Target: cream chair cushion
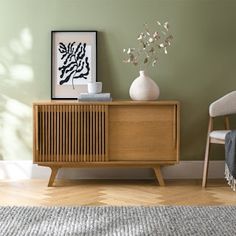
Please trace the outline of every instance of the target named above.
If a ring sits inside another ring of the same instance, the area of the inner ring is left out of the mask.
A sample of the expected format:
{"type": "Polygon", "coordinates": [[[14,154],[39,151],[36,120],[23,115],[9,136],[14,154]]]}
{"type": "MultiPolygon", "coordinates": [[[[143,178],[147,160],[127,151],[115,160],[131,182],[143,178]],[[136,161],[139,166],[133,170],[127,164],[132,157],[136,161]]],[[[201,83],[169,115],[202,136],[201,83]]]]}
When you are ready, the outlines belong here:
{"type": "Polygon", "coordinates": [[[222,116],[231,114],[235,114],[236,112],[236,91],[233,91],[220,98],[214,102],[210,104],[209,109],[209,115],[212,117],[222,116]]]}
{"type": "Polygon", "coordinates": [[[226,134],[230,132],[232,130],[216,130],[214,131],[213,131],[210,133],[210,137],[216,139],[225,140],[225,138],[226,134]]]}

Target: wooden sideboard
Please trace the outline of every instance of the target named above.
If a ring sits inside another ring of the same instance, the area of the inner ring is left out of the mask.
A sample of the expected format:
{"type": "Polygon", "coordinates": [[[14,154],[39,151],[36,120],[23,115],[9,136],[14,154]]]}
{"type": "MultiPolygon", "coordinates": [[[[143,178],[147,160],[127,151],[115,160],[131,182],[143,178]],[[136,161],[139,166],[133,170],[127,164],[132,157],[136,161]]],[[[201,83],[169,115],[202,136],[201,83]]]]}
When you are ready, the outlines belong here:
{"type": "Polygon", "coordinates": [[[51,168],[51,175],[49,181],[48,186],[52,186],[59,168],[99,167],[140,167],[153,168],[160,185],[165,185],[162,176],[160,166],[175,164],[179,161],[180,120],[179,111],[179,103],[176,101],[123,101],[101,102],[56,101],[33,102],[33,115],[34,119],[33,130],[33,149],[34,163],[51,168]]]}

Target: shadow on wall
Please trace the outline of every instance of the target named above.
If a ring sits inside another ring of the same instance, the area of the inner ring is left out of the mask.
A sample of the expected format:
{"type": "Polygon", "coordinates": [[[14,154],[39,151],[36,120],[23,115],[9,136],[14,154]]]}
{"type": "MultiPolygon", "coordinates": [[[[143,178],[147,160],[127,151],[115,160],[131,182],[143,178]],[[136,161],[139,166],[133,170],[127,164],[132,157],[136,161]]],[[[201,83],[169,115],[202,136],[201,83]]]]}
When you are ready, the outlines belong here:
{"type": "Polygon", "coordinates": [[[32,85],[34,81],[34,72],[31,64],[31,53],[33,45],[33,40],[31,32],[28,28],[23,28],[17,37],[10,40],[8,44],[0,47],[0,160],[31,159],[32,155],[32,131],[32,118],[31,105],[26,103],[28,102],[32,96],[32,85]]]}

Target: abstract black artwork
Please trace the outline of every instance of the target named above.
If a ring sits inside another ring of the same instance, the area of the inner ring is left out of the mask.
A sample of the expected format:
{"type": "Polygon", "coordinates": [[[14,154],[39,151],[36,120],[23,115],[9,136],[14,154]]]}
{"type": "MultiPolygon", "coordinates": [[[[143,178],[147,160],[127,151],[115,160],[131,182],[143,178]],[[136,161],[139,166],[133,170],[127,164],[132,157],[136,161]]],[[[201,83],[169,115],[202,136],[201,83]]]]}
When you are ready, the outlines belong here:
{"type": "Polygon", "coordinates": [[[52,31],[52,53],[51,96],[52,99],[77,99],[80,92],[87,92],[87,84],[91,82],[96,82],[96,35],[97,35],[96,31],[52,31]]]}
{"type": "Polygon", "coordinates": [[[59,45],[59,49],[58,49],[61,54],[61,59],[63,62],[63,66],[59,66],[58,68],[61,73],[60,77],[61,79],[59,83],[61,85],[68,82],[70,80],[72,80],[73,90],[74,88],[74,82],[73,84],[74,79],[77,79],[82,78],[86,79],[89,74],[90,70],[90,68],[88,60],[88,56],[84,55],[86,54],[86,43],[79,43],[76,47],[75,42],[71,43],[70,43],[66,46],[64,43],[60,42],[59,45]]]}

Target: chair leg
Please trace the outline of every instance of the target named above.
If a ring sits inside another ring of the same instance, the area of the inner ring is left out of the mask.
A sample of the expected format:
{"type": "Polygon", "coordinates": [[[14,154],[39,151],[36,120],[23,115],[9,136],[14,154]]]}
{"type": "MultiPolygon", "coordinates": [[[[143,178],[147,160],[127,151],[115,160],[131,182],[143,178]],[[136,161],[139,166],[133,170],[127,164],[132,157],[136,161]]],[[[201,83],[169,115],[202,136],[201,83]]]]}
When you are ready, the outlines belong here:
{"type": "Polygon", "coordinates": [[[206,146],[205,155],[204,165],[203,174],[202,187],[205,188],[207,183],[208,170],[209,164],[209,160],[210,144],[210,137],[208,137],[206,146]]]}

